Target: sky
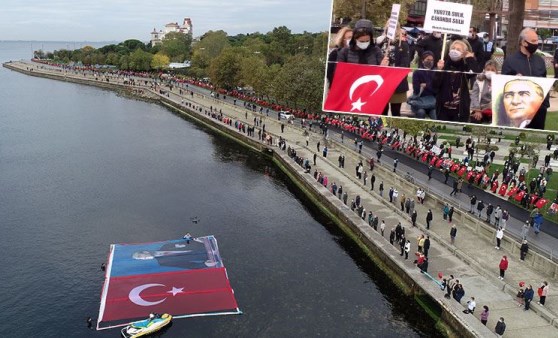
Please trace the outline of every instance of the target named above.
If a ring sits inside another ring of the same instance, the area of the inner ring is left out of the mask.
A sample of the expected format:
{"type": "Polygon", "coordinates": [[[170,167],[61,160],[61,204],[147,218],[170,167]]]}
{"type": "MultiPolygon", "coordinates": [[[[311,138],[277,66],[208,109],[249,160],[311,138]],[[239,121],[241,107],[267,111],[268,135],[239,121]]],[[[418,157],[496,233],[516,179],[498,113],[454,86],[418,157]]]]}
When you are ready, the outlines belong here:
{"type": "Polygon", "coordinates": [[[158,30],[163,29],[165,24],[173,22],[182,24],[184,17],[190,17],[192,21],[194,38],[210,30],[223,30],[231,35],[259,32],[266,33],[279,26],[285,26],[295,33],[328,31],[331,9],[331,0],[104,0],[0,0],[0,40],[53,41],[123,41],[129,39],[136,39],[146,42],[150,39],[150,33],[154,27],[158,30]]]}

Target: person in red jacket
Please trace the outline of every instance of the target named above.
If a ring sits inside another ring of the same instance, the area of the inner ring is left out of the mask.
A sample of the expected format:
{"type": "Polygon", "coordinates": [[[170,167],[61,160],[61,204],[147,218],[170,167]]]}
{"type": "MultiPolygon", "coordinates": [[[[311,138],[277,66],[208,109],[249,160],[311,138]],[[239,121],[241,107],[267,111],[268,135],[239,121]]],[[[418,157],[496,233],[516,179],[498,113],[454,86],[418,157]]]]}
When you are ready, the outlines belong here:
{"type": "Polygon", "coordinates": [[[507,256],[504,255],[501,260],[499,265],[500,273],[499,279],[503,280],[504,279],[505,271],[506,271],[508,267],[508,263],[507,256]]]}

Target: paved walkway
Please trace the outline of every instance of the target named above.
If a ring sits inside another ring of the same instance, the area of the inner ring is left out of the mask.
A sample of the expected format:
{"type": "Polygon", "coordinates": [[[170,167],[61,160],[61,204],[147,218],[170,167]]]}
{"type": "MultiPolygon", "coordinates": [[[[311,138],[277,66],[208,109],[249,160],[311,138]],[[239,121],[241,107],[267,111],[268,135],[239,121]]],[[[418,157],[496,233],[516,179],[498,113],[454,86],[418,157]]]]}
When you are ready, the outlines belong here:
{"type": "MultiPolygon", "coordinates": [[[[469,321],[473,321],[471,327],[479,327],[478,317],[484,304],[490,307],[490,315],[487,328],[492,331],[500,315],[506,319],[507,326],[506,337],[523,337],[530,335],[545,337],[558,336],[558,329],[551,325],[550,321],[555,321],[558,311],[558,294],[553,291],[558,281],[535,270],[518,260],[517,254],[495,249],[494,244],[470,231],[468,224],[457,224],[458,232],[455,245],[449,244],[449,224],[442,219],[440,210],[432,210],[435,218],[429,231],[424,228],[427,209],[425,205],[416,204],[419,227],[415,228],[410,225],[409,217],[399,211],[399,203],[393,204],[387,200],[388,184],[396,184],[401,178],[395,175],[387,168],[378,167],[374,171],[376,178],[376,191],[370,191],[370,183],[366,187],[355,176],[354,169],[359,160],[365,160],[366,156],[360,155],[349,147],[334,140],[328,140],[329,150],[327,158],[318,153],[317,166],[313,166],[312,172],[316,169],[328,177],[330,183],[335,182],[349,194],[349,201],[357,195],[361,196],[363,204],[367,211],[371,211],[387,224],[384,240],[379,234],[374,234],[377,246],[382,246],[392,251],[392,259],[400,262],[408,271],[416,272],[411,257],[406,261],[399,256],[399,248],[391,247],[387,238],[389,232],[399,221],[405,226],[407,237],[411,239],[411,252],[416,252],[416,238],[421,234],[428,234],[432,238],[429,272],[434,275],[441,271],[445,276],[452,274],[462,283],[466,292],[462,304],[473,295],[477,302],[477,309],[474,315],[467,315],[469,321]],[[524,312],[517,304],[514,294],[520,280],[537,288],[542,280],[547,280],[551,287],[546,307],[536,305],[536,295],[530,311],[524,312]],[[510,262],[504,282],[498,279],[498,264],[502,255],[507,255],[510,262]],[[341,153],[346,156],[345,169],[340,169],[337,164],[337,158],[341,153]],[[378,186],[381,181],[387,182],[383,198],[378,193],[378,186]]],[[[217,100],[205,95],[199,94],[191,99],[208,110],[210,106],[237,120],[252,126],[254,117],[261,118],[266,125],[266,130],[287,140],[287,144],[296,149],[298,155],[312,160],[313,154],[318,152],[316,146],[318,140],[323,145],[325,141],[321,134],[311,133],[309,147],[306,146],[306,139],[300,128],[285,123],[285,133],[281,133],[281,122],[277,118],[247,111],[241,107],[217,100]]],[[[441,291],[438,301],[453,310],[460,316],[459,309],[465,308],[455,301],[445,299],[441,291]]],[[[175,91],[168,97],[179,104],[182,99],[175,91]]],[[[346,212],[351,213],[348,207],[342,205],[346,212]]],[[[476,332],[485,332],[481,326],[476,332]]],[[[414,192],[402,190],[408,195],[414,192]]],[[[324,189],[324,194],[331,194],[324,189]]]]}

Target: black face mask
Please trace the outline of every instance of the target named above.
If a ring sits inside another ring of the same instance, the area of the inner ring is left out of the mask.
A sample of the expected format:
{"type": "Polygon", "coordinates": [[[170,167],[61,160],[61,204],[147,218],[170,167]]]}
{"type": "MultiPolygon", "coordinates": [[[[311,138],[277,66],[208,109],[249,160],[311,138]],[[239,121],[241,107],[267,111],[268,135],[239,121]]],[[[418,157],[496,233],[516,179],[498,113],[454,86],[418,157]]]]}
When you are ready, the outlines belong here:
{"type": "Polygon", "coordinates": [[[538,48],[538,44],[533,44],[526,41],[525,41],[527,44],[527,46],[524,46],[525,48],[530,54],[534,54],[537,50],[538,48]]]}

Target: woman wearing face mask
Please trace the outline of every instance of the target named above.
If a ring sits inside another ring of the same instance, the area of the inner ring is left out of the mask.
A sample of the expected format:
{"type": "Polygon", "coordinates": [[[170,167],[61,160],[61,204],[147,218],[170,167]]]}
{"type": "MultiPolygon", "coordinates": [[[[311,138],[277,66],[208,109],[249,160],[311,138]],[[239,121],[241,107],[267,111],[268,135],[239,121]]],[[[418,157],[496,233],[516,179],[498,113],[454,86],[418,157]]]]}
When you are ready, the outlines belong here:
{"type": "MultiPolygon", "coordinates": [[[[389,65],[397,67],[410,67],[409,45],[406,40],[407,32],[403,29],[399,29],[398,36],[394,41],[391,41],[388,47],[388,51],[389,65]]],[[[406,102],[407,98],[407,92],[409,89],[407,78],[406,76],[401,82],[396,89],[389,102],[386,106],[382,114],[387,116],[391,106],[391,116],[400,116],[401,106],[403,102],[406,102]]]]}
{"type": "Polygon", "coordinates": [[[497,62],[493,60],[490,60],[486,62],[483,73],[477,76],[477,78],[473,85],[473,88],[471,92],[471,122],[476,123],[492,123],[492,100],[491,81],[492,75],[496,74],[498,70],[498,66],[497,62]]]}
{"type": "Polygon", "coordinates": [[[434,66],[434,54],[429,51],[425,51],[422,55],[421,61],[422,67],[413,73],[413,95],[409,98],[408,103],[411,107],[411,109],[417,118],[424,118],[427,114],[431,120],[436,120],[436,97],[432,85],[434,74],[431,70],[434,66]]]}
{"type": "Polygon", "coordinates": [[[387,65],[388,61],[387,56],[385,59],[382,50],[376,46],[375,47],[373,36],[373,28],[371,20],[362,19],[357,21],[354,29],[352,38],[349,43],[349,46],[344,48],[338,52],[338,62],[343,62],[374,65],[387,65]]]}
{"type": "Polygon", "coordinates": [[[436,108],[438,120],[461,122],[469,122],[470,110],[470,98],[468,86],[468,79],[481,71],[469,45],[463,40],[455,40],[450,46],[447,60],[438,61],[437,70],[444,70],[444,72],[435,72],[433,83],[433,88],[437,92],[436,103],[436,108]]]}
{"type": "Polygon", "coordinates": [[[338,54],[341,49],[349,46],[349,43],[353,36],[353,32],[351,28],[346,26],[340,29],[337,34],[335,40],[335,45],[330,53],[328,57],[328,63],[326,76],[328,81],[328,86],[331,86],[332,81],[335,70],[336,63],[338,59],[338,54]]]}

